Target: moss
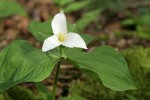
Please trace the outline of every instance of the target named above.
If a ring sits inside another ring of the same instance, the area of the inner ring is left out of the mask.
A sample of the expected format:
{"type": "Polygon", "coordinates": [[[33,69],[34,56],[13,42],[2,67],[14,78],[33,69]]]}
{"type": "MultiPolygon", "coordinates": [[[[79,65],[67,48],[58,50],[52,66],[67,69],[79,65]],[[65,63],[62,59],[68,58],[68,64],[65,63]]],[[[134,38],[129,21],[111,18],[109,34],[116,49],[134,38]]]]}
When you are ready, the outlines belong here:
{"type": "Polygon", "coordinates": [[[117,92],[106,88],[101,85],[95,81],[88,77],[83,75],[83,79],[82,77],[81,80],[74,81],[71,85],[70,92],[73,93],[77,93],[82,96],[90,100],[135,100],[148,100],[150,96],[150,48],[145,48],[139,47],[137,48],[133,48],[127,49],[123,51],[122,52],[122,53],[126,59],[128,63],[129,67],[129,68],[134,79],[138,84],[140,88],[136,90],[132,90],[121,92],[117,92]]]}
{"type": "Polygon", "coordinates": [[[109,90],[100,85],[99,83],[86,76],[83,76],[83,78],[81,82],[80,80],[72,82],[70,90],[70,93],[77,93],[82,96],[88,99],[89,100],[115,100],[114,95],[116,95],[116,92],[109,90]]]}
{"type": "Polygon", "coordinates": [[[5,98],[3,94],[0,94],[0,100],[5,100],[5,98]]]}
{"type": "Polygon", "coordinates": [[[35,95],[31,90],[24,88],[20,86],[15,86],[17,87],[13,87],[7,91],[8,95],[15,100],[39,100],[38,96],[35,95]]]}
{"type": "Polygon", "coordinates": [[[150,48],[145,48],[139,47],[137,48],[133,48],[127,49],[122,52],[128,63],[131,73],[133,77],[137,84],[138,82],[139,86],[139,89],[135,91],[130,92],[131,95],[133,95],[140,100],[145,100],[149,99],[150,95],[150,48]]]}
{"type": "Polygon", "coordinates": [[[145,48],[140,47],[136,48],[131,48],[127,49],[122,52],[128,63],[130,69],[131,68],[136,67],[137,68],[141,68],[145,71],[146,71],[150,72],[150,60],[149,62],[150,58],[150,48],[145,48]]]}
{"type": "Polygon", "coordinates": [[[42,100],[40,96],[39,95],[35,95],[32,91],[26,88],[20,86],[16,86],[14,87],[13,87],[8,90],[2,94],[0,94],[0,100],[42,100]]]}

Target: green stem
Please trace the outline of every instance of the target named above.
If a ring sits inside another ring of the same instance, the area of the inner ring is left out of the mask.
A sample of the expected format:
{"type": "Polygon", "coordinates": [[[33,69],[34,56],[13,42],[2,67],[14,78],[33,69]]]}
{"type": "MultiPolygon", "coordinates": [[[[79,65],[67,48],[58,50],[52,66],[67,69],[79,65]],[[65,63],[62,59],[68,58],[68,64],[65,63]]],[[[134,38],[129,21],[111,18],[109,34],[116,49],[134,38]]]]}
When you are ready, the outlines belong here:
{"type": "Polygon", "coordinates": [[[59,61],[57,67],[55,78],[53,88],[52,96],[52,100],[55,100],[56,90],[57,83],[60,70],[60,67],[61,61],[59,61]]]}
{"type": "Polygon", "coordinates": [[[62,57],[63,48],[64,47],[60,46],[60,61],[58,63],[56,73],[53,87],[52,96],[52,100],[55,100],[56,90],[58,78],[60,71],[60,67],[62,59],[61,55],[62,57]]]}

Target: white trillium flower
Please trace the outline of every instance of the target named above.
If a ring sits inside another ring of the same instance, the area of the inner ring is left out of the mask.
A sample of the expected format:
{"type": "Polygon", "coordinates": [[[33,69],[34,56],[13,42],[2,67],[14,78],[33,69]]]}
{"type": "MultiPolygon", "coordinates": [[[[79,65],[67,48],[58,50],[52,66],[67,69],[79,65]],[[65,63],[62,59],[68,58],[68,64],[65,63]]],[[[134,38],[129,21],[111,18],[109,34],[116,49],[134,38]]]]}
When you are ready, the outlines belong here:
{"type": "Polygon", "coordinates": [[[67,25],[66,16],[62,13],[64,12],[62,12],[58,13],[57,15],[55,15],[53,20],[52,21],[52,27],[54,35],[51,36],[47,38],[44,42],[42,49],[43,52],[45,52],[55,48],[61,45],[72,48],[75,47],[80,48],[87,49],[87,47],[84,41],[79,34],[71,32],[67,32],[67,25]]]}

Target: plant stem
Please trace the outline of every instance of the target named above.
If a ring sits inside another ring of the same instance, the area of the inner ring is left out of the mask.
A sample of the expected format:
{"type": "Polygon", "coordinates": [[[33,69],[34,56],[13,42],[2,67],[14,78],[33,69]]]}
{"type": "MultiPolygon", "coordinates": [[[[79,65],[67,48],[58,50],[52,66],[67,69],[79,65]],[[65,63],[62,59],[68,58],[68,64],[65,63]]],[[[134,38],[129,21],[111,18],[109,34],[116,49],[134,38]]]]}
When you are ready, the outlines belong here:
{"type": "Polygon", "coordinates": [[[52,100],[55,100],[56,90],[57,83],[60,70],[60,67],[61,61],[59,61],[57,67],[55,78],[53,88],[52,96],[52,100]]]}
{"type": "Polygon", "coordinates": [[[60,71],[60,67],[62,59],[63,48],[64,47],[60,46],[60,61],[58,63],[55,77],[54,82],[52,94],[52,100],[55,100],[56,90],[58,78],[60,71]]]}

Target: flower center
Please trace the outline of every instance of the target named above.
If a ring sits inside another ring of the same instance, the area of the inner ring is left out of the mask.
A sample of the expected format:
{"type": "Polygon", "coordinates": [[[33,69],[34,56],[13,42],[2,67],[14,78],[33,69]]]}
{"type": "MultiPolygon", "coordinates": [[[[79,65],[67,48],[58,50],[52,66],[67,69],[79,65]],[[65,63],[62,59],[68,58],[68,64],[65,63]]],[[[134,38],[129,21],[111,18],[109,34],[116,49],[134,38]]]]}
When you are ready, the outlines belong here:
{"type": "Polygon", "coordinates": [[[60,33],[57,35],[59,42],[64,42],[66,37],[66,34],[64,33],[60,33]]]}

